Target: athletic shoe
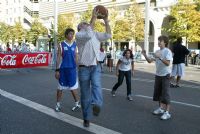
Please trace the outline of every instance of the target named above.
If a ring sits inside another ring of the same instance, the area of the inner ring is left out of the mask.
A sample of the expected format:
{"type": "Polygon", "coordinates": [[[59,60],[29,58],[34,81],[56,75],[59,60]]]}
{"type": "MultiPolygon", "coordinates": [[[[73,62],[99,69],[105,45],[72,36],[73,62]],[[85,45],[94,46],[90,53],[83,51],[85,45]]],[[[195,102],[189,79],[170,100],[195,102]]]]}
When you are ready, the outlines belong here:
{"type": "Polygon", "coordinates": [[[171,83],[170,84],[171,89],[172,88],[176,88],[176,85],[175,85],[171,83]]]}
{"type": "Polygon", "coordinates": [[[75,111],[81,108],[81,105],[79,104],[77,105],[75,105],[72,109],[72,111],[75,111]]]}
{"type": "Polygon", "coordinates": [[[128,95],[127,98],[127,100],[132,101],[133,101],[133,99],[131,95],[128,95]]]}
{"type": "Polygon", "coordinates": [[[85,127],[89,127],[90,125],[90,121],[88,120],[84,120],[83,125],[85,127]]]}
{"type": "Polygon", "coordinates": [[[112,90],[111,93],[112,97],[115,97],[116,95],[114,90],[112,90]]]}
{"type": "Polygon", "coordinates": [[[56,105],[55,110],[56,112],[60,112],[61,110],[61,106],[60,105],[56,105]]]}
{"type": "Polygon", "coordinates": [[[164,112],[164,113],[161,117],[162,120],[167,120],[171,118],[171,114],[170,116],[169,112],[164,112]]]}
{"type": "Polygon", "coordinates": [[[157,115],[165,113],[164,112],[164,110],[160,108],[159,108],[155,110],[154,109],[153,114],[157,115]]]}

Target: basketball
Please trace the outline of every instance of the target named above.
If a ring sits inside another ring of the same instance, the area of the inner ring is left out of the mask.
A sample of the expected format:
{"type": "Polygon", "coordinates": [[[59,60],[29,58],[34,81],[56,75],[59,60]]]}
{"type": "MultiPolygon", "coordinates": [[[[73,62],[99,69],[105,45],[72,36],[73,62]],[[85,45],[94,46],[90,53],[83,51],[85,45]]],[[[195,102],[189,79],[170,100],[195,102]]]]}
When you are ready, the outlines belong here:
{"type": "Polygon", "coordinates": [[[101,5],[97,5],[95,8],[97,9],[95,10],[99,12],[98,13],[97,19],[102,19],[108,15],[108,11],[105,7],[101,5]]]}

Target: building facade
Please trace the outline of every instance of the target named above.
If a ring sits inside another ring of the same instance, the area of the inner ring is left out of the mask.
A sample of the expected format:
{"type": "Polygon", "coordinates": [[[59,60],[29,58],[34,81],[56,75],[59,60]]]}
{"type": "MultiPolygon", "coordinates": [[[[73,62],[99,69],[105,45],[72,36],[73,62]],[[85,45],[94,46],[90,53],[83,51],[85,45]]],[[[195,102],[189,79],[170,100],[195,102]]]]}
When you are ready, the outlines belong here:
{"type": "Polygon", "coordinates": [[[9,25],[13,25],[17,22],[21,22],[23,26],[25,29],[29,29],[33,20],[34,20],[34,17],[38,17],[39,15],[39,5],[38,0],[0,0],[0,22],[3,22],[9,25]]]}

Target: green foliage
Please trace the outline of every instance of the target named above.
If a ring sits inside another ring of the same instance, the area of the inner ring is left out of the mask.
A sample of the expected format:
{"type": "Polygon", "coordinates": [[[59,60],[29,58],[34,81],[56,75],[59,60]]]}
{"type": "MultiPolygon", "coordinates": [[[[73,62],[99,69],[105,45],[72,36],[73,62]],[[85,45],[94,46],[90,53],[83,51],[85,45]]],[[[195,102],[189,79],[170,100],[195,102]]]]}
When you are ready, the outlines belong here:
{"type": "Polygon", "coordinates": [[[91,18],[92,14],[93,7],[90,3],[88,6],[88,10],[87,10],[81,14],[81,21],[89,22],[91,18]]]}
{"type": "Polygon", "coordinates": [[[21,44],[25,38],[26,30],[25,30],[20,22],[17,22],[14,26],[12,30],[13,32],[14,39],[17,40],[18,43],[21,44]]]}
{"type": "MultiPolygon", "coordinates": [[[[84,21],[89,23],[90,19],[91,20],[93,9],[92,5],[88,5],[88,10],[86,10],[86,11],[82,13],[81,17],[81,21],[84,21]]],[[[104,22],[103,24],[102,20],[96,20],[94,28],[94,30],[100,32],[104,32],[105,31],[104,22]]]]}
{"type": "Polygon", "coordinates": [[[38,36],[43,36],[48,34],[48,32],[46,28],[41,24],[43,23],[40,23],[37,19],[35,20],[34,21],[31,26],[31,28],[28,32],[28,36],[25,38],[30,42],[31,42],[35,45],[36,45],[37,39],[40,37],[38,36]]]}
{"type": "Polygon", "coordinates": [[[12,31],[12,27],[6,24],[1,22],[0,25],[0,40],[5,43],[10,42],[8,41],[12,39],[12,33],[11,35],[12,31]]]}
{"type": "Polygon", "coordinates": [[[129,22],[127,20],[123,19],[121,20],[117,20],[115,24],[115,26],[113,32],[113,39],[116,41],[126,41],[130,40],[130,34],[129,30],[130,32],[129,27],[130,29],[129,24],[129,22]]]}
{"type": "Polygon", "coordinates": [[[144,20],[142,16],[142,10],[140,6],[134,1],[126,12],[125,18],[128,20],[130,35],[130,37],[136,41],[136,42],[140,41],[144,39],[144,20]]]}
{"type": "Polygon", "coordinates": [[[60,41],[65,40],[64,33],[67,27],[68,28],[73,28],[74,16],[74,14],[62,14],[58,16],[58,35],[57,33],[58,37],[58,42],[62,42],[60,41]]]}
{"type": "Polygon", "coordinates": [[[197,10],[197,5],[193,3],[191,3],[191,0],[180,0],[176,5],[172,7],[170,14],[171,20],[168,25],[164,29],[170,36],[176,38],[181,36],[182,37],[186,37],[187,41],[192,42],[199,41],[200,39],[200,32],[199,34],[200,28],[200,23],[199,25],[200,17],[200,12],[198,11],[197,10]]]}

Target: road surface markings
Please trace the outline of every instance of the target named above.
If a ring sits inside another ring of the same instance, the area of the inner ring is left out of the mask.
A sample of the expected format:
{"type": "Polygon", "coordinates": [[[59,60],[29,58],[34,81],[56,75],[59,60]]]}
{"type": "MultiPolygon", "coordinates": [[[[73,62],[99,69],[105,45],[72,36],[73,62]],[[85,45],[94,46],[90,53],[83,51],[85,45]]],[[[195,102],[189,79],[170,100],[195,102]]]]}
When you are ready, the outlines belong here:
{"type": "MultiPolygon", "coordinates": [[[[170,101],[173,103],[182,105],[187,106],[198,108],[200,108],[200,106],[199,105],[195,105],[193,104],[187,103],[176,101],[172,101],[174,100],[170,101]]],[[[148,99],[152,99],[152,97],[143,95],[134,95],[134,96],[148,99]]],[[[111,89],[105,88],[101,88],[108,91],[111,91],[111,89]]]]}
{"type": "Polygon", "coordinates": [[[55,118],[67,123],[68,123],[75,126],[90,132],[98,134],[122,134],[119,132],[117,132],[113,130],[97,125],[93,123],[90,123],[90,127],[88,128],[83,127],[83,120],[80,119],[69,115],[61,112],[55,112],[55,110],[51,108],[45,106],[34,102],[29,100],[16,95],[12,94],[1,89],[0,90],[0,94],[5,97],[19,103],[24,105],[41,112],[55,118]]]}
{"type": "MultiPolygon", "coordinates": [[[[151,83],[155,81],[154,79],[150,79],[138,78],[132,78],[132,80],[134,80],[144,82],[151,83]]],[[[185,84],[181,84],[182,88],[183,87],[191,88],[200,89],[200,86],[193,85],[185,84]]],[[[103,76],[114,78],[118,79],[117,78],[117,77],[113,75],[107,74],[103,74],[103,76]]],[[[196,83],[196,84],[198,83],[194,82],[192,83],[196,83]]]]}

